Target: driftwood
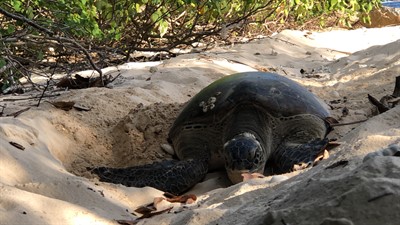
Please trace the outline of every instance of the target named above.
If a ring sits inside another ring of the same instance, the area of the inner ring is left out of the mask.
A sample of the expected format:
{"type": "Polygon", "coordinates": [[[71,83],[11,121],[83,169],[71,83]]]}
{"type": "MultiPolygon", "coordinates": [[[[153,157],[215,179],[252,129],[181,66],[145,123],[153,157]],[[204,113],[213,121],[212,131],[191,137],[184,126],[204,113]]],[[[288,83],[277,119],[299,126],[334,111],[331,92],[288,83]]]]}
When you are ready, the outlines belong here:
{"type": "Polygon", "coordinates": [[[73,78],[69,76],[70,77],[65,77],[60,80],[55,86],[60,87],[72,89],[80,89],[94,87],[102,87],[112,82],[118,77],[121,75],[119,74],[115,77],[110,76],[96,77],[93,78],[89,77],[83,77],[78,74],[76,74],[73,78]]]}
{"type": "Polygon", "coordinates": [[[376,106],[380,114],[387,111],[392,108],[393,108],[400,103],[400,76],[397,76],[395,82],[395,87],[393,92],[391,95],[387,95],[383,96],[380,100],[378,100],[374,97],[369,94],[368,93],[368,98],[371,103],[372,104],[376,106]]]}
{"type": "Polygon", "coordinates": [[[6,115],[8,116],[13,116],[15,118],[24,112],[28,111],[31,107],[26,107],[28,108],[25,108],[16,112],[6,115]]]}
{"type": "Polygon", "coordinates": [[[46,97],[56,97],[61,95],[59,94],[53,94],[49,95],[43,95],[27,97],[19,98],[7,98],[2,100],[2,101],[9,102],[21,101],[35,99],[46,97]]]}
{"type": "Polygon", "coordinates": [[[388,111],[390,108],[386,105],[382,103],[382,102],[378,100],[374,97],[369,94],[368,93],[368,98],[371,103],[376,106],[380,114],[381,113],[388,111]]]}

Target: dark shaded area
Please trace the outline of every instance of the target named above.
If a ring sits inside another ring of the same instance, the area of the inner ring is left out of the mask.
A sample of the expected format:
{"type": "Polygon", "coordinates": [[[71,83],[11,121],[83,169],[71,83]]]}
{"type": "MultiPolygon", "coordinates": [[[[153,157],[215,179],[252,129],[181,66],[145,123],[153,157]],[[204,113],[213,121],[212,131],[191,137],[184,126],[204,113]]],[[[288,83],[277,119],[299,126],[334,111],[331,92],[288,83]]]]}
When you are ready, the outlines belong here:
{"type": "Polygon", "coordinates": [[[400,97],[400,76],[398,76],[397,75],[396,80],[394,91],[392,95],[396,97],[400,97]]]}
{"type": "Polygon", "coordinates": [[[60,87],[72,89],[80,89],[94,87],[102,87],[110,83],[115,79],[110,76],[106,77],[102,80],[101,77],[93,77],[95,78],[87,77],[83,77],[77,74],[76,73],[75,77],[65,77],[60,80],[55,86],[60,87]]]}
{"type": "Polygon", "coordinates": [[[342,161],[338,161],[326,167],[325,169],[332,169],[338,167],[344,167],[348,165],[349,161],[345,160],[340,160],[342,161]]]}
{"type": "Polygon", "coordinates": [[[399,104],[400,100],[400,76],[397,76],[395,82],[395,87],[392,95],[387,95],[383,96],[380,100],[378,100],[374,97],[372,95],[368,94],[368,98],[371,103],[372,104],[376,106],[379,112],[380,113],[381,113],[385,112],[399,104]]]}

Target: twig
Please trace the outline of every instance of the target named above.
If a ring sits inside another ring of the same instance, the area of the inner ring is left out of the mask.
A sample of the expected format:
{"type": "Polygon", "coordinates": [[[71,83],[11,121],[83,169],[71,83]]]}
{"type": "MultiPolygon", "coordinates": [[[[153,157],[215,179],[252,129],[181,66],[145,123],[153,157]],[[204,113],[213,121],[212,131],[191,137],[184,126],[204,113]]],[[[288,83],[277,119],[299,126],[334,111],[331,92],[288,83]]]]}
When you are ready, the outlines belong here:
{"type": "Polygon", "coordinates": [[[395,87],[392,95],[396,97],[400,97],[400,76],[397,76],[396,79],[395,83],[395,87]]]}
{"type": "Polygon", "coordinates": [[[4,99],[1,101],[6,101],[10,102],[19,101],[27,100],[36,99],[42,97],[42,98],[45,97],[56,97],[62,95],[58,93],[59,94],[47,95],[35,96],[23,98],[8,99],[4,99]]]}
{"type": "Polygon", "coordinates": [[[8,116],[13,116],[15,118],[24,112],[29,110],[31,107],[27,107],[27,108],[20,110],[11,114],[6,115],[8,116]]]}
{"type": "MultiPolygon", "coordinates": [[[[59,36],[47,37],[35,36],[31,35],[31,36],[36,38],[40,38],[57,41],[58,43],[62,43],[62,41],[67,42],[74,45],[80,49],[78,50],[81,50],[89,62],[91,66],[94,70],[98,72],[101,79],[103,82],[103,74],[101,69],[94,63],[93,59],[88,51],[80,44],[76,41],[72,39],[64,37],[59,36]]],[[[104,82],[103,85],[104,87],[104,82]]]]}
{"type": "Polygon", "coordinates": [[[0,113],[0,117],[3,116],[4,111],[6,107],[7,106],[0,105],[0,106],[2,109],[0,113]]]}
{"type": "MultiPolygon", "coordinates": [[[[6,64],[6,65],[1,68],[0,69],[0,73],[2,73],[6,71],[8,69],[16,66],[16,63],[11,61],[11,62],[6,64]]],[[[7,58],[9,61],[9,57],[4,57],[7,58]]]]}
{"type": "Polygon", "coordinates": [[[11,13],[7,11],[0,7],[0,13],[1,13],[6,16],[16,20],[19,21],[26,23],[40,31],[50,36],[48,39],[52,39],[57,41],[62,44],[62,41],[68,42],[73,44],[81,50],[84,54],[88,60],[94,70],[96,70],[99,74],[103,84],[104,87],[104,84],[101,69],[94,63],[92,58],[87,50],[80,44],[74,40],[72,39],[60,36],[55,36],[54,32],[44,27],[39,25],[33,21],[23,16],[19,16],[11,13]]]}
{"type": "Polygon", "coordinates": [[[393,195],[393,193],[387,192],[388,193],[383,193],[377,196],[373,197],[367,200],[369,201],[366,202],[371,202],[386,196],[393,195]]]}
{"type": "Polygon", "coordinates": [[[121,77],[121,73],[122,72],[118,73],[118,75],[110,79],[109,83],[111,83],[115,81],[120,75],[121,77]]]}
{"type": "Polygon", "coordinates": [[[42,99],[44,95],[50,84],[50,80],[52,79],[48,79],[46,83],[46,85],[40,97],[39,98],[38,102],[37,107],[39,107],[42,99]]]}
{"type": "Polygon", "coordinates": [[[74,40],[72,39],[67,38],[59,36],[56,38],[59,40],[63,40],[72,43],[78,47],[84,54],[88,60],[94,70],[96,70],[99,74],[100,78],[102,82],[103,87],[104,86],[103,75],[102,71],[94,62],[88,51],[80,44],[74,40]]]}
{"type": "Polygon", "coordinates": [[[347,164],[348,166],[349,161],[345,160],[341,160],[339,161],[338,161],[326,167],[325,169],[332,169],[340,166],[345,167],[347,164]]]}
{"type": "Polygon", "coordinates": [[[368,98],[370,102],[378,108],[379,113],[381,113],[385,112],[389,110],[390,109],[375,98],[372,96],[368,94],[368,98]]]}
{"type": "Polygon", "coordinates": [[[348,122],[349,123],[344,123],[330,124],[331,128],[332,127],[340,126],[351,125],[364,122],[368,120],[369,119],[363,119],[363,120],[348,122]]]}
{"type": "Polygon", "coordinates": [[[19,16],[11,13],[0,7],[0,13],[15,20],[20,21],[26,23],[35,28],[49,35],[53,36],[54,34],[54,32],[46,28],[39,25],[34,22],[23,16],[19,16]]]}

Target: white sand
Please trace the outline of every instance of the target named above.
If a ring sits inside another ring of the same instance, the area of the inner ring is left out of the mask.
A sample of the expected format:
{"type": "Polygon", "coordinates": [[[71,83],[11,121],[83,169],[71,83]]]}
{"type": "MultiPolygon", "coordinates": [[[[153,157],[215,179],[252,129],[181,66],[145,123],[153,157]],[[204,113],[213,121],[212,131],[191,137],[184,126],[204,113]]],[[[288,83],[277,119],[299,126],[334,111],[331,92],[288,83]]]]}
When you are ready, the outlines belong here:
{"type": "MultiPolygon", "coordinates": [[[[166,143],[167,130],[184,103],[204,87],[220,77],[240,71],[265,70],[272,69],[301,83],[332,106],[332,115],[341,122],[371,118],[362,124],[336,128],[329,136],[338,138],[342,145],[331,151],[331,157],[313,168],[283,176],[291,178],[283,182],[282,176],[249,181],[228,187],[223,173],[211,174],[207,180],[189,192],[199,194],[198,202],[185,208],[174,207],[178,213],[167,213],[143,220],[141,224],[360,224],[400,224],[400,157],[377,157],[363,163],[362,159],[366,154],[394,144],[400,144],[400,106],[376,117],[376,109],[366,100],[367,93],[379,98],[393,91],[395,77],[400,75],[400,26],[394,27],[313,33],[294,31],[285,31],[270,38],[232,47],[223,47],[204,53],[183,55],[161,63],[130,63],[118,67],[123,76],[115,81],[112,88],[97,88],[69,91],[50,101],[72,101],[91,108],[88,112],[71,111],[65,112],[44,101],[39,108],[34,107],[15,118],[0,117],[0,224],[116,224],[115,219],[133,220],[138,217],[131,214],[138,206],[152,202],[153,198],[162,195],[160,191],[150,188],[132,188],[99,182],[85,169],[90,165],[129,166],[147,163],[170,156],[160,149],[160,144],[166,143]],[[319,78],[308,78],[300,73],[300,69],[317,71],[319,78]],[[325,168],[341,160],[347,160],[349,164],[329,169],[325,168]],[[11,141],[24,146],[26,150],[21,150],[11,145],[11,141]],[[348,116],[342,113],[344,107],[348,109],[348,116]]],[[[32,105],[35,101],[4,101],[4,99],[25,97],[21,96],[1,96],[0,105],[7,105],[4,114],[8,114],[32,105]]],[[[117,68],[105,68],[106,73],[118,74],[117,68]]]]}

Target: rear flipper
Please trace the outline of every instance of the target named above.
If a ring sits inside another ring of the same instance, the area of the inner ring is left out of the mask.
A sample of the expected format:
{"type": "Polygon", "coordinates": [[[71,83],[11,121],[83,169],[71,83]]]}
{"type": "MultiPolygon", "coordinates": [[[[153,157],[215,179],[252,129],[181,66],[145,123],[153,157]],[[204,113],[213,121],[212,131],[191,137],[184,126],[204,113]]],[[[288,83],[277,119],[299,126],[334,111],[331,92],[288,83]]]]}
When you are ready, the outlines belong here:
{"type": "Polygon", "coordinates": [[[203,179],[208,170],[208,163],[204,160],[194,160],[190,159],[181,161],[173,160],[166,160],[161,162],[157,162],[152,164],[134,167],[122,168],[111,168],[101,167],[95,168],[91,171],[100,177],[100,181],[124,185],[130,187],[143,187],[148,186],[177,195],[182,193],[203,179]]]}
{"type": "Polygon", "coordinates": [[[303,144],[298,144],[288,143],[282,144],[274,154],[274,161],[277,167],[277,171],[273,171],[279,173],[285,173],[293,171],[300,169],[303,169],[311,165],[313,165],[315,160],[320,156],[324,154],[325,149],[329,142],[330,141],[326,138],[322,140],[320,139],[316,139],[307,143],[303,144]]]}

